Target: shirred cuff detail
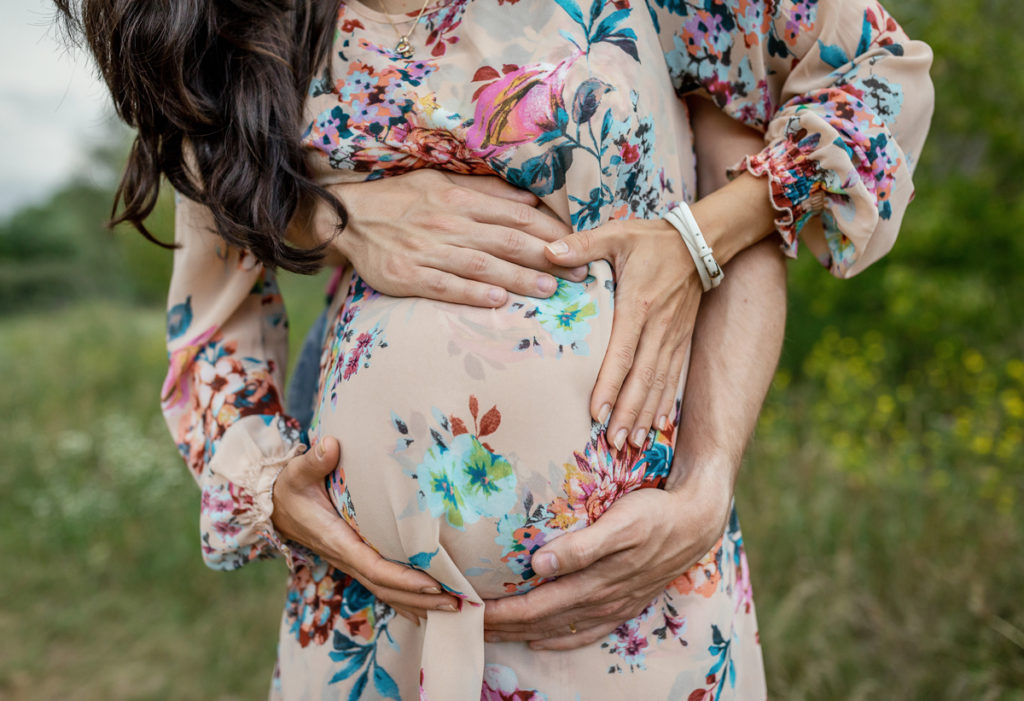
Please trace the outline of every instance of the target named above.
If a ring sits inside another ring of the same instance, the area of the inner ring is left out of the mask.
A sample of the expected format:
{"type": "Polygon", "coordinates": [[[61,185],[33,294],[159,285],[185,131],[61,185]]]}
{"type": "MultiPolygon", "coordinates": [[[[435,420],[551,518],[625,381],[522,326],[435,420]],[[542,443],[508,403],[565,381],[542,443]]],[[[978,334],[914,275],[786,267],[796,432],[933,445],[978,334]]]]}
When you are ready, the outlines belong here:
{"type": "Polygon", "coordinates": [[[769,197],[778,215],[774,220],[776,229],[783,239],[782,249],[788,257],[795,258],[798,250],[799,233],[810,218],[821,213],[826,207],[825,185],[822,170],[817,160],[811,157],[818,147],[819,136],[800,129],[797,133],[788,135],[757,154],[747,156],[728,170],[729,177],[734,178],[745,171],[757,177],[768,177],[769,197]]]}

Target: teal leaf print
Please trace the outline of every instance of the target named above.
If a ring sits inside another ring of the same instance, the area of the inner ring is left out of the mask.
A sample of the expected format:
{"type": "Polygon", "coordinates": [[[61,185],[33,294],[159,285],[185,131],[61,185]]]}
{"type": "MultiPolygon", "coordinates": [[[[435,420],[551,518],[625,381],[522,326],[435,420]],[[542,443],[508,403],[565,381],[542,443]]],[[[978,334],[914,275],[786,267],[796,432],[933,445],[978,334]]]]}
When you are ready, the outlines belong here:
{"type": "Polygon", "coordinates": [[[421,569],[428,569],[434,556],[438,555],[439,548],[431,552],[419,552],[410,557],[409,561],[412,566],[421,569]]]}
{"type": "Polygon", "coordinates": [[[613,90],[612,86],[596,78],[588,78],[579,85],[573,98],[572,111],[573,120],[579,124],[589,122],[599,107],[603,95],[613,90]]]}
{"type": "Polygon", "coordinates": [[[365,673],[359,677],[349,694],[348,701],[359,701],[362,697],[363,692],[367,684],[369,674],[365,673]]]}
{"type": "Polygon", "coordinates": [[[827,64],[837,69],[849,63],[849,59],[842,47],[835,45],[826,45],[819,38],[818,42],[819,48],[819,54],[822,60],[827,64]]]}
{"type": "Polygon", "coordinates": [[[374,685],[377,691],[382,697],[395,700],[400,701],[400,697],[398,688],[392,677],[382,668],[379,665],[374,667],[373,674],[374,685]]]}
{"type": "MultiPolygon", "coordinates": [[[[601,22],[593,33],[590,39],[592,43],[597,43],[612,35],[620,22],[628,17],[630,13],[630,9],[622,9],[616,11],[609,15],[601,22]]],[[[635,40],[637,35],[629,28],[622,30],[621,34],[635,40]]]]}
{"type": "Polygon", "coordinates": [[[518,186],[531,190],[536,196],[546,196],[564,187],[566,171],[571,167],[573,160],[573,147],[567,145],[555,147],[548,151],[524,162],[521,168],[510,168],[508,172],[509,180],[518,186]]]}
{"type": "Polygon", "coordinates": [[[182,336],[187,330],[192,322],[193,314],[191,303],[191,295],[189,295],[184,302],[175,305],[167,312],[167,340],[172,341],[182,336]]]}
{"type": "Polygon", "coordinates": [[[872,35],[872,26],[866,11],[865,14],[862,25],[862,33],[856,51],[855,56],[859,56],[867,52],[870,46],[872,35]]]}
{"type": "MultiPolygon", "coordinates": [[[[582,27],[586,30],[586,26],[581,9],[573,0],[555,0],[569,16],[582,27]]],[[[603,0],[597,0],[599,1],[603,3],[603,0]]]]}

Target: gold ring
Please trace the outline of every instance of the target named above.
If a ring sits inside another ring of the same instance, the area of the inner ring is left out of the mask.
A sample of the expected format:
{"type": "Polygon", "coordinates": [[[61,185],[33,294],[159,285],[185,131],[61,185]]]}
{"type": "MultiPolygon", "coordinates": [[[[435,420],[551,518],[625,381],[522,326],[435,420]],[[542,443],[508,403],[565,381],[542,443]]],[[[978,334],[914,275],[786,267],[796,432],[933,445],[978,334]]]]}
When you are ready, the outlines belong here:
{"type": "Polygon", "coordinates": [[[577,630],[574,624],[575,623],[570,622],[568,625],[570,633],[572,634],[576,634],[577,630]]]}

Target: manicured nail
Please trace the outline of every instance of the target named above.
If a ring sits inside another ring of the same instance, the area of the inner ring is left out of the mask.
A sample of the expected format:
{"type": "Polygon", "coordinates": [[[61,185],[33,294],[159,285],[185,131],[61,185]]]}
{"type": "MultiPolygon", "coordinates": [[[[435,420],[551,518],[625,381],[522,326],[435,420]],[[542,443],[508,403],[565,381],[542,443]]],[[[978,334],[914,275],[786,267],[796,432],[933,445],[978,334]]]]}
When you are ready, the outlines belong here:
{"type": "Polygon", "coordinates": [[[457,612],[458,608],[453,604],[449,603],[445,603],[437,607],[437,610],[441,611],[452,612],[457,612]]]}
{"type": "Polygon", "coordinates": [[[621,450],[625,442],[628,433],[627,429],[621,428],[616,434],[613,441],[613,445],[617,450],[621,450]]]}
{"type": "Polygon", "coordinates": [[[665,431],[667,427],[667,416],[659,416],[656,422],[656,426],[659,431],[665,431]]]}
{"type": "Polygon", "coordinates": [[[647,432],[642,429],[637,429],[633,435],[633,444],[638,448],[642,447],[644,442],[645,438],[647,432]]]}
{"type": "Polygon", "coordinates": [[[546,248],[554,255],[559,256],[564,255],[569,252],[569,248],[568,244],[560,240],[547,244],[546,248]]]}
{"type": "Polygon", "coordinates": [[[544,577],[552,576],[558,573],[558,561],[556,556],[551,553],[542,553],[532,559],[531,563],[534,571],[538,575],[544,577]]]}
{"type": "Polygon", "coordinates": [[[421,589],[420,592],[424,594],[441,594],[441,589],[436,586],[430,586],[421,589]]]}
{"type": "Polygon", "coordinates": [[[324,439],[320,437],[317,441],[315,445],[315,454],[318,459],[323,459],[326,454],[326,449],[324,445],[324,439]]]}
{"type": "Polygon", "coordinates": [[[489,301],[495,304],[500,304],[504,302],[505,298],[505,290],[499,288],[495,288],[491,287],[487,294],[489,301]]]}
{"type": "Polygon", "coordinates": [[[557,281],[551,277],[546,275],[542,275],[537,277],[537,288],[542,294],[549,295],[553,294],[557,288],[557,281]]]}
{"type": "Polygon", "coordinates": [[[608,403],[604,403],[601,408],[598,415],[598,422],[602,424],[606,423],[609,417],[611,410],[611,405],[608,403]]]}

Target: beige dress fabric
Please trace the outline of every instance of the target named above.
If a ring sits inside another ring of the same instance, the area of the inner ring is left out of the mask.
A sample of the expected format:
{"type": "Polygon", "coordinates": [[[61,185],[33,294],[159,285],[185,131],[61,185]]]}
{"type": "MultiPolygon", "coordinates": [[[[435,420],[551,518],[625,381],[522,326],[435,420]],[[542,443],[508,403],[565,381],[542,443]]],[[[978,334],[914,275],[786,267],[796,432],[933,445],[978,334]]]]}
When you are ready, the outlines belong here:
{"type": "MultiPolygon", "coordinates": [[[[201,528],[204,559],[214,568],[230,569],[283,552],[292,568],[271,695],[287,699],[568,699],[763,699],[766,691],[746,558],[735,513],[718,544],[635,618],[598,643],[570,652],[536,652],[519,643],[484,643],[482,599],[523,593],[541,583],[530,568],[530,553],[559,535],[585,527],[631,490],[661,487],[671,465],[674,433],[652,431],[643,449],[614,450],[588,413],[589,397],[609,338],[615,289],[608,263],[594,262],[585,283],[563,282],[549,301],[516,296],[502,309],[487,310],[377,294],[351,270],[341,272],[323,348],[319,402],[309,437],[283,412],[279,398],[287,328],[274,277],[248,254],[219,244],[203,207],[181,200],[168,324],[169,370],[162,401],[174,438],[202,489],[201,528]],[[329,483],[337,510],[385,557],[428,572],[465,603],[459,613],[432,613],[418,629],[371,596],[359,583],[277,536],[270,523],[272,483],[285,461],[321,434],[339,438],[344,461],[329,483]]],[[[836,276],[852,275],[889,250],[913,190],[909,177],[931,115],[930,50],[913,42],[876,2],[827,0],[772,3],[603,0],[456,0],[428,9],[410,37],[416,52],[410,60],[393,51],[397,37],[388,17],[353,2],[342,4],[330,66],[311,86],[304,135],[313,169],[325,183],[386,177],[425,167],[498,176],[536,193],[553,213],[578,231],[620,218],[654,218],[695,192],[692,137],[681,93],[701,92],[732,116],[767,133],[765,150],[737,165],[765,178],[786,250],[794,254],[799,235],[836,276]]],[[[405,32],[412,17],[391,17],[405,32]]]]}

